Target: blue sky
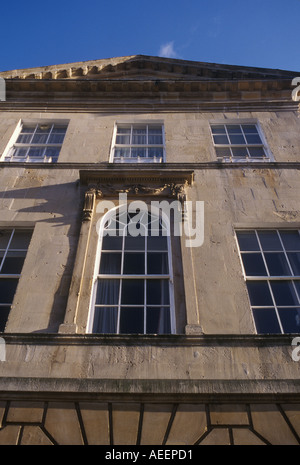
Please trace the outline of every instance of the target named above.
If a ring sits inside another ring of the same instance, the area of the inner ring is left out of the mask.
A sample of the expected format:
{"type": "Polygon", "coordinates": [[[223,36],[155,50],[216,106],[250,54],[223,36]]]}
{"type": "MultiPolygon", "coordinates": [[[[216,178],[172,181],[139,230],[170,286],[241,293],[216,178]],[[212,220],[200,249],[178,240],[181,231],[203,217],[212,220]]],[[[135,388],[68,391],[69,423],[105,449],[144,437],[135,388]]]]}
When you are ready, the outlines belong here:
{"type": "Polygon", "coordinates": [[[285,69],[300,72],[300,0],[135,0],[71,0],[53,0],[49,2],[16,0],[3,2],[0,10],[1,18],[0,37],[1,41],[0,54],[0,71],[67,63],[120,56],[126,56],[139,54],[170,57],[203,62],[285,69]]]}

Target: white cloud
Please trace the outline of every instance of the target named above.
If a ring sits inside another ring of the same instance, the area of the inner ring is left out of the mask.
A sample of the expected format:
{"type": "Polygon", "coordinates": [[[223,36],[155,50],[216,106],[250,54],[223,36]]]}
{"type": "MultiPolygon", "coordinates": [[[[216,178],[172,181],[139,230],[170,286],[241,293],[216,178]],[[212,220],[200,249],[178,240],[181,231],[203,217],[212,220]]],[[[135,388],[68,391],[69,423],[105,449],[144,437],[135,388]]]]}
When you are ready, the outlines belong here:
{"type": "Polygon", "coordinates": [[[178,58],[178,55],[174,48],[174,42],[172,41],[165,44],[164,44],[160,47],[159,56],[163,57],[172,58],[178,58]]]}

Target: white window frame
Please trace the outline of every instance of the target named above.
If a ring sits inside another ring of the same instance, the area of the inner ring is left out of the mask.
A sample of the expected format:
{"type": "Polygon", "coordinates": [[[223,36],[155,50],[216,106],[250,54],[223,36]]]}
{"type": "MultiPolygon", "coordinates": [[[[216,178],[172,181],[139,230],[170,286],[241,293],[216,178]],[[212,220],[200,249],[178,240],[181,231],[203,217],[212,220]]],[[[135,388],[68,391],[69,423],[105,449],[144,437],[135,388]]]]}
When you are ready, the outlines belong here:
{"type": "MultiPolygon", "coordinates": [[[[16,231],[27,231],[32,233],[34,229],[26,228],[2,228],[1,226],[0,231],[6,231],[10,236],[8,242],[5,248],[1,248],[0,250],[3,255],[0,259],[0,281],[7,279],[13,279],[19,281],[20,277],[21,277],[21,273],[13,273],[7,274],[1,273],[6,258],[8,253],[13,252],[25,253],[25,260],[29,247],[29,243],[27,249],[21,248],[17,248],[11,249],[11,244],[14,237],[16,231]]],[[[13,301],[10,303],[0,301],[0,311],[1,313],[1,308],[5,307],[9,307],[11,308],[13,301]]],[[[16,289],[18,285],[18,281],[16,287],[16,289]]]]}
{"type": "MultiPolygon", "coordinates": [[[[236,228],[235,233],[235,237],[239,253],[240,261],[245,282],[255,281],[258,282],[267,282],[273,305],[269,305],[265,306],[261,305],[252,305],[249,296],[249,300],[254,326],[256,329],[256,324],[254,316],[253,309],[274,308],[281,334],[290,334],[286,332],[285,333],[279,313],[279,308],[289,308],[293,309],[300,308],[300,291],[298,292],[294,281],[300,281],[300,275],[294,275],[287,253],[292,251],[287,251],[283,243],[279,233],[282,231],[298,231],[300,237],[300,231],[298,227],[290,228],[281,228],[275,227],[273,228],[236,228]],[[282,253],[284,253],[290,271],[290,275],[271,275],[265,258],[265,253],[272,253],[272,250],[263,250],[258,234],[261,231],[276,231],[282,247],[282,253]],[[298,301],[298,305],[277,305],[271,285],[271,281],[288,281],[292,282],[293,289],[298,301]],[[260,253],[267,273],[267,275],[247,275],[242,256],[243,253],[260,253]],[[239,232],[255,232],[256,238],[259,246],[259,250],[251,251],[252,250],[244,251],[240,250],[237,234],[239,232]]],[[[279,333],[270,333],[274,335],[279,333]]]]}
{"type": "MultiPolygon", "coordinates": [[[[0,160],[1,162],[5,162],[30,163],[53,163],[52,157],[46,157],[45,154],[40,157],[14,157],[13,152],[16,147],[24,148],[28,148],[28,150],[35,147],[52,148],[59,147],[59,151],[60,153],[63,143],[58,144],[52,144],[46,143],[42,144],[22,143],[17,143],[17,140],[24,126],[35,126],[34,132],[32,138],[33,138],[38,126],[51,126],[51,130],[55,126],[61,126],[66,127],[66,133],[68,127],[69,121],[65,120],[19,120],[17,125],[10,140],[5,149],[0,160]]],[[[50,136],[49,133],[48,140],[50,136]]]]}
{"type": "MultiPolygon", "coordinates": [[[[146,274],[142,275],[122,274],[106,274],[102,275],[98,273],[102,252],[103,233],[105,225],[109,219],[115,216],[120,207],[115,207],[107,212],[101,220],[99,231],[99,235],[93,279],[92,292],[90,303],[89,314],[87,324],[87,333],[93,333],[93,328],[95,313],[95,307],[98,281],[102,278],[107,279],[144,279],[144,286],[146,286],[147,279],[165,279],[169,281],[169,306],[168,304],[170,315],[170,334],[176,334],[175,304],[174,301],[174,287],[173,276],[172,257],[171,238],[169,232],[166,237],[167,241],[168,264],[169,270],[169,274],[146,274]]],[[[118,305],[112,305],[112,307],[118,307],[118,317],[117,332],[112,334],[118,334],[125,335],[125,333],[120,333],[119,329],[121,305],[119,297],[118,305]]],[[[170,225],[167,216],[162,212],[157,211],[157,216],[159,217],[161,213],[162,220],[165,224],[168,232],[170,229],[170,225]]],[[[145,333],[146,325],[146,303],[144,299],[144,305],[136,305],[136,307],[144,307],[144,331],[143,335],[152,334],[152,333],[145,333]]],[[[149,213],[155,214],[155,208],[151,205],[151,210],[147,209],[149,213]]],[[[124,242],[123,240],[122,252],[122,261],[124,258],[124,242]]],[[[147,250],[143,249],[143,250],[147,257],[147,250]]],[[[145,289],[144,290],[144,296],[146,296],[145,289]]],[[[150,306],[155,307],[155,305],[148,305],[150,306]]],[[[134,305],[129,306],[134,307],[134,305]]]]}
{"type": "Polygon", "coordinates": [[[209,127],[211,138],[214,148],[215,155],[218,161],[221,161],[225,163],[254,163],[252,162],[267,163],[275,160],[269,148],[265,137],[260,125],[259,121],[254,119],[229,119],[223,120],[216,119],[218,120],[209,120],[209,127]],[[212,125],[225,125],[226,134],[229,140],[228,134],[226,126],[231,125],[255,125],[259,136],[263,144],[215,144],[212,131],[212,125]],[[225,148],[252,147],[256,147],[262,147],[265,153],[265,157],[237,157],[233,156],[227,157],[218,156],[215,148],[225,148]]]}
{"type": "Polygon", "coordinates": [[[165,130],[163,122],[159,121],[150,121],[143,121],[125,122],[123,121],[115,122],[113,132],[112,143],[109,162],[112,163],[163,163],[166,161],[165,138],[165,130]],[[140,144],[135,145],[131,143],[132,137],[132,131],[134,128],[138,128],[138,126],[146,126],[148,136],[148,128],[152,126],[161,126],[162,132],[162,144],[155,145],[149,144],[144,145],[140,144]],[[116,157],[114,156],[116,148],[125,148],[123,147],[132,148],[139,148],[143,147],[150,148],[154,148],[158,147],[162,148],[162,157],[116,157]],[[116,144],[117,133],[117,128],[131,128],[130,144],[116,144]]]}

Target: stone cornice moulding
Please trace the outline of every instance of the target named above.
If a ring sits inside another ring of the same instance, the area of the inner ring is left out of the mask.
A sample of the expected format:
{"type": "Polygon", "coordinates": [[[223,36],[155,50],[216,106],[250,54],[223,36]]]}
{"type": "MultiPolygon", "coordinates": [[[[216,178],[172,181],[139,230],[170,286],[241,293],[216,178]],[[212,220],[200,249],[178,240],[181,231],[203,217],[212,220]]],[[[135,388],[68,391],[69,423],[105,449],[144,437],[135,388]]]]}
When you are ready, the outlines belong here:
{"type": "Polygon", "coordinates": [[[81,184],[86,185],[87,189],[85,195],[83,210],[83,221],[90,221],[93,213],[96,199],[100,199],[104,197],[112,197],[114,198],[120,194],[125,194],[130,197],[161,196],[178,200],[182,202],[186,199],[186,188],[192,185],[193,181],[194,172],[189,170],[175,171],[163,171],[159,170],[153,171],[143,171],[137,170],[110,172],[98,170],[79,170],[81,184]]]}

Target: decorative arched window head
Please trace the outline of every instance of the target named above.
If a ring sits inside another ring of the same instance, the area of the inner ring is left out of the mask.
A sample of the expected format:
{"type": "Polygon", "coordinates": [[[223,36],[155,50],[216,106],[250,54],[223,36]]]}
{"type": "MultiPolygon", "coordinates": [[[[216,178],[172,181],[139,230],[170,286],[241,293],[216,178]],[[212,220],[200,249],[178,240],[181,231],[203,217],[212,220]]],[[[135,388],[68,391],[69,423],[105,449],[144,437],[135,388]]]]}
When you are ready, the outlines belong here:
{"type": "Polygon", "coordinates": [[[105,214],[101,222],[99,242],[96,264],[93,294],[88,327],[88,331],[94,333],[119,334],[166,334],[175,333],[175,323],[173,297],[172,268],[168,219],[154,213],[146,208],[138,213],[123,212],[117,207],[105,214]]]}

